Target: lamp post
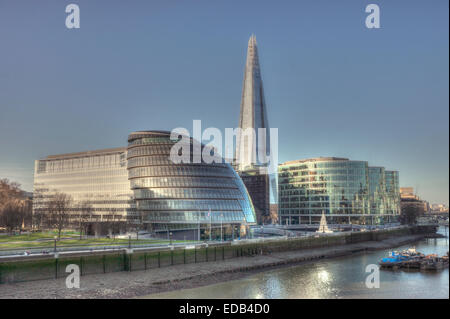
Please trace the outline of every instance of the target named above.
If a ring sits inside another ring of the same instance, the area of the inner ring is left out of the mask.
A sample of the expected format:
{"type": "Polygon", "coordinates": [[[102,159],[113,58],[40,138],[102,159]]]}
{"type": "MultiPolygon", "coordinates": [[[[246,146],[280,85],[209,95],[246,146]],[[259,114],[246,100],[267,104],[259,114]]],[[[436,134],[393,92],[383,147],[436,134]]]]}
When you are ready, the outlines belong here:
{"type": "Polygon", "coordinates": [[[54,236],[54,250],[55,254],[57,250],[56,246],[57,236],[54,236]]]}
{"type": "Polygon", "coordinates": [[[198,216],[198,226],[197,233],[198,237],[197,240],[200,241],[200,215],[196,215],[198,216]]]}
{"type": "Polygon", "coordinates": [[[221,213],[221,242],[223,242],[223,213],[221,213]]]}
{"type": "Polygon", "coordinates": [[[172,237],[173,233],[171,231],[169,235],[170,237],[170,245],[172,245],[172,237]]]}
{"type": "Polygon", "coordinates": [[[212,219],[211,209],[209,209],[210,224],[209,227],[209,241],[213,240],[212,239],[212,233],[211,235],[212,229],[211,227],[212,219]]]}
{"type": "Polygon", "coordinates": [[[129,249],[131,249],[131,235],[129,235],[129,249]]]}

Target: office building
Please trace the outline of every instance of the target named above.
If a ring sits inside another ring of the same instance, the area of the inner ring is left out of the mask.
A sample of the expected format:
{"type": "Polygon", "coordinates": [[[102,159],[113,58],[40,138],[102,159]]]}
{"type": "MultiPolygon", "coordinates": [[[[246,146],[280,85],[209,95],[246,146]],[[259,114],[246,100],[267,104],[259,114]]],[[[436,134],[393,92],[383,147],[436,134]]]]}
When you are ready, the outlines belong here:
{"type": "Polygon", "coordinates": [[[48,211],[48,204],[56,192],[68,194],[72,198],[73,204],[70,208],[70,224],[75,226],[81,221],[89,225],[89,232],[99,234],[121,232],[134,228],[143,228],[163,236],[167,233],[173,233],[174,238],[199,239],[228,239],[247,235],[248,226],[256,223],[254,208],[242,180],[228,163],[173,163],[170,158],[170,150],[177,141],[170,140],[170,133],[162,131],[142,131],[129,134],[127,147],[48,156],[35,162],[33,214],[37,216],[45,216],[48,211]]]}
{"type": "Polygon", "coordinates": [[[326,215],[328,224],[380,224],[396,222],[400,212],[398,182],[398,172],[388,171],[380,167],[370,167],[366,161],[354,161],[346,158],[326,157],[290,161],[279,165],[279,216],[281,224],[319,224],[322,214],[326,215]]]}

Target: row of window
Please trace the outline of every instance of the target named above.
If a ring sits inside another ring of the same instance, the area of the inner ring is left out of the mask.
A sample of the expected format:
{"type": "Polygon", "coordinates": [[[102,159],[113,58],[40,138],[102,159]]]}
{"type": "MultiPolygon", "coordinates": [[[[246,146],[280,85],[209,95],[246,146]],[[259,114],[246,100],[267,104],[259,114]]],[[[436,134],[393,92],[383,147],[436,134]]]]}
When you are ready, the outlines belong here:
{"type": "Polygon", "coordinates": [[[197,177],[154,177],[152,178],[136,178],[130,180],[131,189],[140,188],[165,187],[213,187],[224,188],[222,187],[236,188],[235,179],[223,178],[197,177]]]}
{"type": "Polygon", "coordinates": [[[140,210],[231,210],[237,210],[242,211],[238,201],[234,200],[137,200],[137,208],[140,210]]]}
{"type": "Polygon", "coordinates": [[[229,188],[220,189],[202,188],[155,188],[151,189],[138,189],[134,190],[134,195],[136,199],[169,198],[190,199],[202,198],[225,199],[238,198],[242,198],[242,194],[240,192],[237,188],[233,189],[229,188]]]}
{"type": "Polygon", "coordinates": [[[243,221],[244,217],[241,212],[231,211],[226,211],[216,212],[212,211],[209,216],[209,212],[151,212],[143,211],[144,215],[143,220],[149,222],[155,221],[158,222],[174,222],[172,221],[180,222],[187,221],[185,222],[217,223],[217,224],[225,222],[234,221],[243,221]]]}
{"type": "Polygon", "coordinates": [[[133,168],[129,169],[129,178],[144,176],[211,176],[234,177],[231,171],[225,167],[211,166],[207,165],[197,166],[186,165],[182,166],[161,166],[143,167],[133,168]]]}
{"type": "Polygon", "coordinates": [[[159,144],[176,143],[178,140],[178,138],[172,141],[169,136],[156,136],[154,137],[146,137],[135,139],[128,143],[128,146],[140,145],[153,144],[159,144]]]}
{"type": "Polygon", "coordinates": [[[147,146],[143,146],[129,149],[127,154],[128,158],[134,157],[135,156],[156,155],[165,155],[169,156],[172,145],[166,145],[162,144],[162,145],[147,146]]]}
{"type": "Polygon", "coordinates": [[[125,166],[125,157],[120,155],[122,155],[125,153],[120,153],[116,154],[88,156],[80,158],[65,159],[51,160],[41,160],[38,162],[37,173],[52,172],[58,172],[75,170],[82,169],[87,169],[103,167],[113,168],[114,167],[120,167],[125,166]]]}

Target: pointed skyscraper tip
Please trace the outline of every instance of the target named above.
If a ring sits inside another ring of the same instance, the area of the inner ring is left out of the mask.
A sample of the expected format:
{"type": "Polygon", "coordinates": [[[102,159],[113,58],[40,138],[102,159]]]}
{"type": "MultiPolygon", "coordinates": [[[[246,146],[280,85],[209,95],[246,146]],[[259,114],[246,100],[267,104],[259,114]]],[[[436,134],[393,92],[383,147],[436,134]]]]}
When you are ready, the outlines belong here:
{"type": "Polygon", "coordinates": [[[249,41],[249,46],[252,46],[256,45],[256,36],[252,33],[250,38],[249,41]]]}
{"type": "MultiPolygon", "coordinates": [[[[258,50],[256,44],[256,38],[253,33],[249,40],[247,54],[242,93],[239,126],[242,130],[253,129],[256,134],[260,128],[268,128],[267,114],[265,102],[263,86],[260,69],[258,54],[258,50]]],[[[253,167],[262,165],[265,161],[258,158],[257,154],[266,154],[270,153],[269,143],[270,139],[269,132],[266,130],[266,140],[260,144],[258,135],[254,140],[250,139],[244,134],[238,134],[237,139],[235,156],[239,171],[243,171],[247,168],[252,169],[253,167]]]]}

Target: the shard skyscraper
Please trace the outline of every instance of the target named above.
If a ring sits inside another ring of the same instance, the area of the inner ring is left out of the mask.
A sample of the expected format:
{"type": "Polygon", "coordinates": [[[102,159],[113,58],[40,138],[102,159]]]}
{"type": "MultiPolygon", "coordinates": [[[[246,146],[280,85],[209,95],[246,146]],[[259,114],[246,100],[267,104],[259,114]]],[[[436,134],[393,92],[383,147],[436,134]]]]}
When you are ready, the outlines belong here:
{"type": "Polygon", "coordinates": [[[260,166],[265,164],[261,162],[261,155],[267,155],[270,151],[269,134],[267,114],[263,86],[260,69],[256,38],[253,34],[248,41],[247,57],[244,74],[243,86],[240,111],[239,126],[242,130],[250,128],[254,129],[255,134],[254,138],[243,132],[237,136],[236,151],[236,161],[238,170],[241,171],[255,168],[255,166],[260,166]],[[266,136],[265,144],[263,139],[259,140],[258,131],[259,128],[265,128],[266,136]]]}
{"type": "Polygon", "coordinates": [[[239,126],[242,130],[237,136],[235,158],[235,166],[245,185],[252,200],[255,210],[258,224],[267,223],[274,221],[270,217],[270,197],[269,193],[270,181],[267,171],[264,157],[270,153],[270,140],[266,106],[259,62],[256,38],[253,34],[248,41],[247,57],[244,74],[243,86],[240,111],[239,126]],[[258,129],[263,129],[266,134],[265,141],[262,135],[258,134],[258,129]],[[249,133],[254,132],[253,136],[249,133]]]}

